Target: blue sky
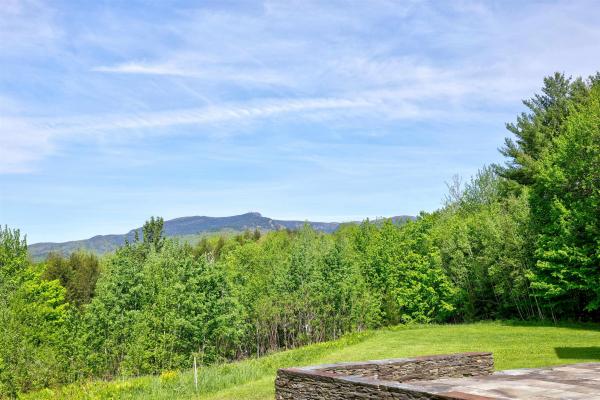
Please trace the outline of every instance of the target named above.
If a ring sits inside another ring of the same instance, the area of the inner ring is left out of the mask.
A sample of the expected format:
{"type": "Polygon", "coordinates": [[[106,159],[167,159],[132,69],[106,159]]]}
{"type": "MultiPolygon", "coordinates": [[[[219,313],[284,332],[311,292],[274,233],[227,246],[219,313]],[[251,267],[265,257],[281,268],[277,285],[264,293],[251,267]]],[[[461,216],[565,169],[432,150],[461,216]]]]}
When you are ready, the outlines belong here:
{"type": "Polygon", "coordinates": [[[487,1],[209,1],[35,1],[3,0],[0,11],[0,222],[28,234],[28,242],[76,240],[98,234],[126,232],[154,214],[169,218],[191,215],[225,216],[256,210],[269,217],[338,221],[430,211],[439,207],[453,174],[467,178],[485,164],[502,161],[497,149],[507,134],[504,125],[524,109],[519,101],[539,90],[543,77],[556,71],[586,76],[600,69],[600,1],[487,1]]]}

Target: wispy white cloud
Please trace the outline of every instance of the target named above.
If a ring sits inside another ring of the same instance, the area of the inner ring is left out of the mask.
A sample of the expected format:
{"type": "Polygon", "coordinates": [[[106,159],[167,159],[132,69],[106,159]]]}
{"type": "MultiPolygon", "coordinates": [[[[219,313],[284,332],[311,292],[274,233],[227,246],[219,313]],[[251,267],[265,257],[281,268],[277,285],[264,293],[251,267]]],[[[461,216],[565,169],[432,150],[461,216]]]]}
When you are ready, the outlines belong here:
{"type": "MultiPolygon", "coordinates": [[[[191,7],[147,20],[103,6],[95,15],[101,24],[74,24],[48,3],[10,0],[0,11],[0,39],[10,47],[0,50],[0,56],[15,60],[15,51],[30,55],[36,45],[60,49],[59,56],[51,57],[52,67],[22,75],[24,86],[29,78],[53,97],[38,102],[35,91],[21,101],[27,111],[5,114],[11,118],[0,126],[1,172],[30,171],[33,162],[57,151],[66,143],[94,138],[157,134],[165,128],[187,125],[209,126],[215,135],[222,126],[262,119],[297,118],[332,125],[350,120],[367,131],[378,119],[431,121],[452,119],[475,120],[503,115],[500,110],[531,94],[539,86],[542,76],[559,69],[572,74],[589,74],[597,67],[600,50],[600,29],[590,10],[597,9],[592,2],[568,3],[564,2],[524,5],[522,11],[497,3],[462,1],[441,5],[425,1],[381,1],[347,4],[315,2],[265,2],[238,8],[191,7]],[[47,103],[61,103],[49,112],[47,103]],[[198,98],[207,106],[196,107],[198,98]]],[[[27,91],[23,90],[5,94],[6,99],[27,91]]],[[[22,72],[18,64],[10,76],[22,72]]]]}
{"type": "Polygon", "coordinates": [[[177,130],[167,129],[183,125],[190,125],[211,128],[197,131],[213,136],[228,131],[221,128],[234,124],[244,123],[253,120],[287,118],[335,123],[339,117],[355,119],[368,116],[392,120],[421,120],[436,117],[448,120],[463,119],[475,120],[491,115],[462,108],[456,109],[446,102],[433,104],[427,103],[427,99],[455,99],[470,93],[467,84],[419,81],[414,84],[395,89],[367,90],[347,94],[343,97],[289,98],[276,98],[174,110],[137,112],[128,114],[114,114],[27,118],[15,117],[5,118],[0,127],[0,145],[6,155],[0,161],[0,173],[28,172],[35,168],[33,162],[54,153],[61,143],[68,141],[96,140],[110,138],[121,138],[128,135],[136,138],[166,134],[171,135],[177,134],[177,130]]]}
{"type": "Polygon", "coordinates": [[[5,173],[23,173],[30,172],[35,169],[34,162],[49,155],[54,149],[55,145],[53,142],[52,134],[48,132],[42,132],[26,120],[21,118],[5,117],[0,116],[0,174],[5,173]]]}
{"type": "Polygon", "coordinates": [[[192,76],[196,74],[192,72],[184,70],[175,66],[167,65],[149,64],[137,62],[128,62],[126,63],[118,64],[111,66],[100,66],[92,68],[92,71],[98,72],[126,74],[159,75],[186,76],[192,76]]]}
{"type": "Polygon", "coordinates": [[[201,68],[188,65],[181,65],[175,62],[163,63],[152,63],[133,61],[124,63],[107,66],[99,66],[91,68],[93,72],[110,73],[115,74],[148,75],[201,79],[202,80],[209,80],[213,82],[230,82],[281,85],[286,85],[289,83],[284,76],[278,72],[269,70],[245,67],[241,68],[237,68],[227,65],[213,65],[209,64],[201,68]]]}
{"type": "Polygon", "coordinates": [[[306,99],[287,99],[267,101],[238,105],[234,104],[178,110],[140,113],[132,115],[118,115],[84,116],[69,118],[39,120],[37,123],[42,129],[59,134],[85,134],[90,131],[94,135],[104,132],[119,130],[157,128],[181,125],[198,125],[257,118],[265,118],[280,114],[286,114],[295,113],[299,114],[322,110],[350,109],[373,106],[373,102],[368,99],[320,98],[308,98],[306,99]]]}
{"type": "Polygon", "coordinates": [[[3,0],[0,9],[0,39],[2,43],[2,49],[0,53],[0,57],[18,54],[30,56],[40,56],[34,51],[52,52],[55,48],[56,41],[63,37],[63,30],[55,21],[55,13],[49,4],[35,0],[3,0]]]}
{"type": "Polygon", "coordinates": [[[0,9],[0,174],[0,220],[22,228],[38,240],[72,239],[134,227],[150,214],[171,217],[192,214],[228,215],[254,209],[271,216],[297,215],[299,219],[344,214],[357,216],[412,213],[437,207],[447,181],[453,173],[470,174],[482,165],[500,159],[496,150],[505,134],[503,124],[521,110],[519,100],[539,89],[542,77],[557,70],[576,75],[593,74],[600,64],[600,6],[596,0],[526,2],[462,0],[447,2],[421,0],[319,1],[292,1],[186,2],[46,2],[39,0],[3,0],[0,9]]]}
{"type": "Polygon", "coordinates": [[[374,104],[367,99],[309,98],[307,99],[289,99],[258,102],[254,104],[228,105],[169,111],[138,113],[134,115],[117,115],[85,116],[58,118],[37,118],[30,119],[10,117],[3,117],[0,121],[0,173],[17,173],[28,172],[34,169],[33,162],[52,154],[61,141],[70,140],[82,140],[87,137],[96,140],[102,137],[125,134],[129,130],[137,131],[137,138],[141,135],[155,135],[162,131],[156,129],[184,125],[203,125],[273,117],[280,114],[302,114],[326,110],[332,112],[336,110],[370,107],[374,104]]]}

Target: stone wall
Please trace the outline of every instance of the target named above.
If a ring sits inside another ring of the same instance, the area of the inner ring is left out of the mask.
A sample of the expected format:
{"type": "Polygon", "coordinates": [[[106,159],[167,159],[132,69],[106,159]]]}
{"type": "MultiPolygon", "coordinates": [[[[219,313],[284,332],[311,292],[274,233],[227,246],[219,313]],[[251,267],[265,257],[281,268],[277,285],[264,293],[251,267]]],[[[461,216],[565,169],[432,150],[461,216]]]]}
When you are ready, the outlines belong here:
{"type": "Polygon", "coordinates": [[[445,393],[432,394],[418,386],[418,381],[435,379],[487,375],[493,373],[493,358],[491,353],[460,353],[460,354],[432,356],[353,363],[345,363],[298,368],[279,369],[275,384],[277,400],[307,400],[328,399],[332,400],[351,399],[410,399],[414,400],[429,399],[465,399],[459,394],[445,393]]]}

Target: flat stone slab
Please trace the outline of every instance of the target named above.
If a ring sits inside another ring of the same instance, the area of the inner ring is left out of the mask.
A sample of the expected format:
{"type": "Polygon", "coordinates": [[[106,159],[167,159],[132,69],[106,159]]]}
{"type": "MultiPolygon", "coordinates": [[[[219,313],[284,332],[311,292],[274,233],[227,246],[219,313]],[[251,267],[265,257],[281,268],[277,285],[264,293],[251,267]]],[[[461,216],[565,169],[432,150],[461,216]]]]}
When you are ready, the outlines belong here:
{"type": "Polygon", "coordinates": [[[544,368],[508,370],[498,372],[484,376],[457,378],[446,378],[414,382],[403,384],[409,387],[414,385],[416,389],[439,395],[448,395],[454,398],[475,399],[537,399],[541,400],[562,399],[577,399],[600,400],[600,363],[585,363],[544,368]]]}
{"type": "Polygon", "coordinates": [[[494,372],[492,353],[479,352],[415,357],[402,359],[395,359],[280,369],[275,382],[277,400],[491,400],[517,399],[522,400],[575,400],[579,399],[600,400],[600,363],[583,363],[542,368],[509,370],[494,372]]]}

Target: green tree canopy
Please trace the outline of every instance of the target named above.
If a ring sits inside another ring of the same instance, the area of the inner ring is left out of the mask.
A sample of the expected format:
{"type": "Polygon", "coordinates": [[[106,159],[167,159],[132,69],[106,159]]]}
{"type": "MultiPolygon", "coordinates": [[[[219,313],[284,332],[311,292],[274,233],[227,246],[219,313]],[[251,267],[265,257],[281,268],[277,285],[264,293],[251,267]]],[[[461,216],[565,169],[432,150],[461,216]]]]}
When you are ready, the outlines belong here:
{"type": "Polygon", "coordinates": [[[564,122],[572,111],[576,110],[587,97],[590,87],[580,78],[574,79],[565,77],[561,72],[553,75],[545,78],[541,94],[536,94],[532,99],[522,101],[529,111],[518,116],[516,123],[507,123],[507,129],[514,134],[515,139],[507,138],[504,146],[500,150],[502,154],[508,158],[507,164],[499,169],[500,174],[515,183],[523,185],[532,185],[535,179],[537,161],[552,144],[554,139],[564,133],[564,122]]]}
{"type": "Polygon", "coordinates": [[[533,222],[538,234],[536,243],[537,271],[533,285],[551,301],[556,310],[568,311],[572,315],[584,310],[591,311],[600,309],[600,83],[596,83],[592,89],[589,98],[578,107],[572,106],[565,124],[564,134],[554,139],[552,149],[541,153],[531,195],[533,222]]]}

